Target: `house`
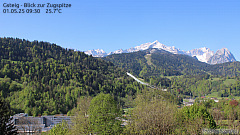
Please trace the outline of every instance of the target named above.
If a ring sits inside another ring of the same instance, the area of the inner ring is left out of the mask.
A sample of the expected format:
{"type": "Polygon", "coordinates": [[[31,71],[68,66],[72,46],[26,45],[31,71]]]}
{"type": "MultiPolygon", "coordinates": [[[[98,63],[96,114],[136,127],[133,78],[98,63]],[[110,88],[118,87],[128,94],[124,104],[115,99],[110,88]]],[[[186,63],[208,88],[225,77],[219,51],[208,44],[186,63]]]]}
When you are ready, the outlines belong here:
{"type": "Polygon", "coordinates": [[[28,133],[45,132],[51,130],[55,125],[61,123],[62,121],[66,121],[67,123],[71,125],[72,124],[71,120],[71,116],[61,115],[63,114],[57,115],[42,116],[38,117],[28,116],[29,115],[25,113],[22,113],[18,114],[14,114],[16,115],[12,116],[13,120],[12,120],[14,125],[15,125],[18,130],[19,133],[28,133]]]}

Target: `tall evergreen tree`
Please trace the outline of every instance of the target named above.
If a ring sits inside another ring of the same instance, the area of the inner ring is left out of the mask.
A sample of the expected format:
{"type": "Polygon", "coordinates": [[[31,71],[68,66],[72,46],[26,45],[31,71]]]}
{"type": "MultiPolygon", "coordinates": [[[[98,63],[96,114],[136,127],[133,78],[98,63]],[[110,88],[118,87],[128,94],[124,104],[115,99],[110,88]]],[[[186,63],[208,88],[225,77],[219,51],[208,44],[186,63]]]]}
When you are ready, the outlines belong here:
{"type": "Polygon", "coordinates": [[[10,105],[2,99],[0,97],[0,134],[7,135],[13,135],[17,134],[17,130],[13,124],[12,122],[12,118],[10,116],[10,105]]]}

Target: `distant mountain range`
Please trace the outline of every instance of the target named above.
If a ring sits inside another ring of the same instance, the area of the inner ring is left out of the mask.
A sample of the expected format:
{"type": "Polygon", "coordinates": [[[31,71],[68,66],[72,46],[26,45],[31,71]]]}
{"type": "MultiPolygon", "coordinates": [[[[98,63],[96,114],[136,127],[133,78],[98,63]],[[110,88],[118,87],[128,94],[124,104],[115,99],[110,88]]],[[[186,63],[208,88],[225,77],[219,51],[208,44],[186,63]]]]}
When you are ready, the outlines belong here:
{"type": "Polygon", "coordinates": [[[123,50],[124,49],[120,49],[113,52],[107,53],[103,50],[101,49],[91,50],[85,51],[86,54],[91,55],[95,57],[105,57],[109,55],[115,54],[128,53],[140,51],[145,50],[152,48],[155,48],[160,50],[164,50],[170,52],[174,54],[183,54],[188,55],[194,57],[196,57],[199,61],[204,62],[210,64],[216,64],[228,62],[232,62],[236,61],[235,57],[233,55],[227,48],[223,48],[219,50],[215,53],[208,48],[204,47],[203,48],[195,49],[188,51],[184,51],[177,48],[173,46],[171,47],[165,45],[161,43],[156,40],[157,41],[142,44],[139,46],[138,46],[123,50]]]}
{"type": "MultiPolygon", "coordinates": [[[[240,62],[236,61],[237,62],[229,62],[218,64],[209,64],[200,61],[195,57],[183,54],[175,54],[165,50],[161,49],[154,48],[150,48],[145,50],[129,53],[112,54],[105,57],[101,57],[101,59],[112,62],[116,66],[121,68],[132,74],[142,78],[165,76],[193,75],[202,76],[200,75],[227,76],[232,77],[240,75],[240,62]]],[[[212,57],[213,60],[217,57],[227,52],[221,52],[226,49],[221,49],[223,50],[218,51],[214,57],[212,57]]],[[[219,59],[223,61],[226,59],[219,59]]]]}

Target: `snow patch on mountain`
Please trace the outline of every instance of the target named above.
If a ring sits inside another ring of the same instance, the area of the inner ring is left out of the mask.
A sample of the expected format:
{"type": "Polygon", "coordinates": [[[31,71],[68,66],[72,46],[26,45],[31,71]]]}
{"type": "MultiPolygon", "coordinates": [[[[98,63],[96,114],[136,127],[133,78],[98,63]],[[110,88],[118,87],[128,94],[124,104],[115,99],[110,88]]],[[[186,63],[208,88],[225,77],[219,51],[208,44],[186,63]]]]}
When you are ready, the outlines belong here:
{"type": "Polygon", "coordinates": [[[228,62],[232,62],[236,61],[236,60],[232,53],[226,48],[223,48],[219,50],[209,59],[208,59],[207,63],[212,64],[216,64],[228,62]]]}
{"type": "Polygon", "coordinates": [[[161,49],[172,53],[175,54],[183,54],[188,55],[194,57],[196,57],[199,61],[211,64],[221,63],[233,61],[236,61],[234,57],[231,53],[230,51],[229,51],[225,48],[220,50],[215,53],[208,48],[204,47],[203,48],[195,49],[188,51],[184,51],[177,48],[173,46],[170,47],[165,45],[161,43],[156,40],[157,41],[142,44],[138,46],[123,50],[124,49],[120,49],[113,52],[107,53],[101,49],[91,50],[85,51],[85,53],[89,55],[93,55],[95,57],[104,57],[108,55],[125,53],[129,53],[144,50],[146,50],[150,48],[155,48],[161,50],[161,49]]]}
{"type": "Polygon", "coordinates": [[[186,52],[186,54],[192,56],[192,57],[196,56],[198,60],[202,62],[206,62],[207,64],[208,59],[212,57],[214,54],[215,53],[208,48],[204,47],[203,48],[195,49],[191,50],[186,52]]]}
{"type": "Polygon", "coordinates": [[[161,43],[156,40],[157,41],[142,44],[139,46],[138,46],[131,48],[123,50],[124,49],[120,49],[113,52],[111,52],[107,55],[116,54],[124,53],[128,53],[144,50],[148,50],[146,49],[153,48],[162,49],[170,52],[176,54],[183,54],[183,52],[175,47],[174,46],[170,47],[167,46],[161,43]]]}
{"type": "Polygon", "coordinates": [[[107,56],[107,54],[104,50],[100,49],[95,49],[91,50],[85,51],[86,54],[91,55],[95,57],[103,57],[107,56]]]}

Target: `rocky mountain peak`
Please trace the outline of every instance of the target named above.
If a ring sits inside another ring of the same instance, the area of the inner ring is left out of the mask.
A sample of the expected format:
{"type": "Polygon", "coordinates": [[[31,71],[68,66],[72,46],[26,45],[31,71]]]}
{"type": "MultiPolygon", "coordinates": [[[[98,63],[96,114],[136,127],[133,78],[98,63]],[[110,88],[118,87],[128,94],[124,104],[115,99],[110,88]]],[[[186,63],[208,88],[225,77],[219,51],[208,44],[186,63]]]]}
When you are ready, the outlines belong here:
{"type": "Polygon", "coordinates": [[[206,62],[207,64],[208,59],[212,57],[214,54],[215,53],[208,48],[204,47],[203,48],[195,49],[191,50],[186,52],[186,54],[191,56],[194,57],[195,56],[198,60],[202,62],[206,62]]]}
{"type": "Polygon", "coordinates": [[[104,57],[108,55],[125,53],[129,53],[148,49],[153,48],[160,50],[164,50],[174,54],[183,54],[191,56],[197,58],[199,61],[204,62],[210,64],[214,64],[228,62],[236,61],[236,60],[229,50],[227,48],[223,48],[219,50],[215,53],[208,48],[207,47],[203,47],[198,49],[194,49],[189,51],[183,51],[173,46],[171,47],[165,45],[156,40],[157,41],[145,43],[138,46],[133,47],[128,49],[122,50],[124,49],[120,49],[113,52],[107,53],[101,49],[91,50],[84,52],[89,55],[93,55],[95,57],[104,57]]]}
{"type": "Polygon", "coordinates": [[[236,61],[236,60],[232,53],[226,48],[223,48],[219,50],[207,61],[207,63],[212,64],[216,64],[228,62],[232,62],[236,61]]]}
{"type": "Polygon", "coordinates": [[[227,48],[223,48],[219,50],[215,53],[217,54],[220,55],[224,55],[222,54],[226,55],[230,55],[231,53],[227,48]]]}

